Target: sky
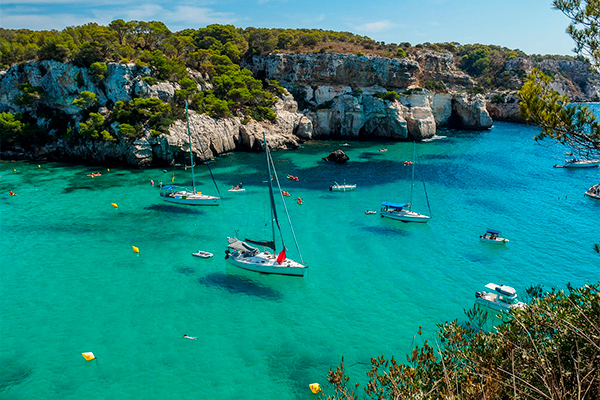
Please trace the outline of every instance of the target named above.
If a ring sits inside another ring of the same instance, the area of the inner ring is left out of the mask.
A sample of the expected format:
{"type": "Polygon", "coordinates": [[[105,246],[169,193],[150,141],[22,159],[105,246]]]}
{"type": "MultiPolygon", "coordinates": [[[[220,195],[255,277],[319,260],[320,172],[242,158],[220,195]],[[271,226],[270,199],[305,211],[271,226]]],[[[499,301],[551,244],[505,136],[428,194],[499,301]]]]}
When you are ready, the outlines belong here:
{"type": "Polygon", "coordinates": [[[303,0],[130,0],[0,0],[0,27],[8,29],[59,30],[92,22],[107,26],[114,19],[149,21],[161,21],[173,32],[187,28],[197,29],[212,24],[231,24],[237,27],[278,28],[311,28],[350,32],[388,43],[408,42],[414,45],[419,43],[456,42],[463,44],[490,44],[521,50],[528,54],[553,54],[572,55],[573,41],[565,32],[570,20],[559,11],[552,8],[552,0],[303,0]]]}

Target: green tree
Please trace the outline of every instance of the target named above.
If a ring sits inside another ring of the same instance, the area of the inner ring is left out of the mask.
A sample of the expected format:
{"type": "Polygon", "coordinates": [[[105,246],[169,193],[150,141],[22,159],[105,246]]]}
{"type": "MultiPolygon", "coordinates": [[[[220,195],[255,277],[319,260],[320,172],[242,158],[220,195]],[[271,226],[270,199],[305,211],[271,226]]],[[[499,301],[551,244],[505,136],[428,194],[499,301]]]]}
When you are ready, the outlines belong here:
{"type": "Polygon", "coordinates": [[[2,112],[0,115],[0,142],[7,144],[14,144],[16,139],[21,133],[23,129],[23,123],[14,114],[7,112],[2,112]]]}
{"type": "Polygon", "coordinates": [[[106,63],[102,62],[96,62],[91,65],[89,69],[90,69],[90,72],[100,80],[104,79],[106,73],[108,69],[108,67],[106,63]]]}
{"type": "Polygon", "coordinates": [[[567,33],[572,37],[575,42],[575,51],[579,54],[587,56],[593,63],[596,68],[600,67],[600,3],[595,0],[553,0],[553,7],[563,12],[566,16],[570,18],[571,22],[567,29],[567,33]]]}
{"type": "Polygon", "coordinates": [[[93,105],[97,103],[97,96],[95,93],[88,91],[82,91],[77,99],[73,100],[72,104],[80,108],[85,109],[86,109],[93,105]]]}
{"type": "Polygon", "coordinates": [[[527,79],[519,93],[521,101],[519,105],[522,116],[530,123],[538,126],[543,130],[534,139],[552,138],[574,150],[587,155],[600,155],[600,124],[594,114],[587,106],[575,105],[570,104],[566,95],[560,95],[550,88],[551,79],[540,71],[535,68],[527,79]]]}
{"type": "MultiPolygon", "coordinates": [[[[522,116],[529,122],[542,127],[542,133],[535,139],[552,138],[587,156],[598,156],[600,152],[600,133],[597,119],[587,106],[569,104],[567,96],[561,96],[549,88],[550,78],[539,71],[533,70],[519,93],[521,98],[520,107],[522,116]]],[[[567,33],[574,39],[576,46],[575,50],[581,55],[586,55],[591,58],[592,65],[596,67],[600,66],[600,2],[593,0],[553,0],[553,6],[564,13],[571,19],[571,23],[567,29],[567,33]]]]}

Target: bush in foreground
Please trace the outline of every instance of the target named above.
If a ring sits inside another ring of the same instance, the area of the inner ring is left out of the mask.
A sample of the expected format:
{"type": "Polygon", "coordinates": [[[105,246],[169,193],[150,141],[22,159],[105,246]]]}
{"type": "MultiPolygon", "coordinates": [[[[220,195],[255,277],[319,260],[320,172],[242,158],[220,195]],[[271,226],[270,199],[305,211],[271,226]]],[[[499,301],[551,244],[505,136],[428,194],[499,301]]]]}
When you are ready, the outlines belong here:
{"type": "MultiPolygon", "coordinates": [[[[414,348],[407,358],[407,364],[400,364],[393,356],[390,361],[382,357],[372,358],[365,393],[367,398],[388,399],[594,399],[600,399],[600,282],[576,289],[569,286],[569,292],[554,289],[541,298],[534,299],[526,309],[514,311],[508,321],[490,332],[483,331],[475,324],[460,325],[455,321],[439,326],[438,341],[435,346],[425,343],[414,348]]],[[[333,386],[333,394],[321,395],[330,399],[356,399],[359,384],[350,384],[350,377],[346,374],[343,363],[329,372],[328,380],[333,386]]]]}

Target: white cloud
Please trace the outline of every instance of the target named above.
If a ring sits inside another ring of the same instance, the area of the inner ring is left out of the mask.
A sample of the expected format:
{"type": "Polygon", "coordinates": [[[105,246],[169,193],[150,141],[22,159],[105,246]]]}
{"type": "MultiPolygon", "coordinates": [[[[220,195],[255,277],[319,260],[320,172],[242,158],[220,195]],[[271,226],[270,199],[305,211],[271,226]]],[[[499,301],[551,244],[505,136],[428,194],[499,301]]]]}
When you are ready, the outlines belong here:
{"type": "Polygon", "coordinates": [[[2,10],[2,27],[6,29],[30,29],[38,31],[41,30],[61,30],[67,27],[83,25],[89,22],[98,22],[90,18],[87,20],[82,19],[82,16],[73,14],[49,14],[39,15],[41,14],[19,13],[9,14],[2,10]]]}
{"type": "Polygon", "coordinates": [[[138,6],[126,7],[121,5],[113,8],[104,7],[100,9],[93,7],[80,13],[67,13],[63,12],[49,13],[47,9],[40,5],[33,7],[22,6],[9,10],[2,9],[2,27],[8,29],[16,29],[25,28],[37,30],[48,30],[52,29],[61,30],[69,26],[77,26],[92,22],[105,25],[116,19],[147,21],[160,21],[166,24],[171,31],[178,31],[187,28],[196,28],[215,23],[224,24],[235,23],[238,19],[234,14],[217,12],[209,8],[188,6],[177,6],[172,9],[167,9],[157,4],[146,4],[138,6]]]}
{"type": "Polygon", "coordinates": [[[387,30],[393,27],[393,25],[390,21],[384,20],[383,21],[379,21],[367,23],[354,27],[359,31],[372,32],[382,32],[387,30]]]}

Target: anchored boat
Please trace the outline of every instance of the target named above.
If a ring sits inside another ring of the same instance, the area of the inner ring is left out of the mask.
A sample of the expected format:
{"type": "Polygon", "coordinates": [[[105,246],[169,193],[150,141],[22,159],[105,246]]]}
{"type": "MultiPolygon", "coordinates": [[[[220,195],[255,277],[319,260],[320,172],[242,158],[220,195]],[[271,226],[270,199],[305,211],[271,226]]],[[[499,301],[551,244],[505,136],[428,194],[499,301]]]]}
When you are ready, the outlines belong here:
{"type": "Polygon", "coordinates": [[[304,276],[308,267],[304,265],[301,255],[283,198],[284,193],[282,191],[272,158],[263,133],[263,138],[267,164],[267,179],[269,183],[269,194],[271,209],[271,222],[272,238],[269,240],[256,240],[246,239],[242,241],[234,237],[229,237],[226,253],[226,258],[228,262],[240,268],[265,274],[275,274],[293,276],[304,276]],[[302,264],[286,257],[286,247],[284,243],[275,203],[273,184],[273,179],[275,179],[289,224],[292,235],[294,239],[299,256],[302,264]],[[282,250],[277,254],[275,241],[276,237],[275,228],[277,229],[281,243],[282,250]],[[252,245],[257,245],[263,247],[262,251],[252,245]],[[272,254],[269,250],[273,250],[272,254]]]}

